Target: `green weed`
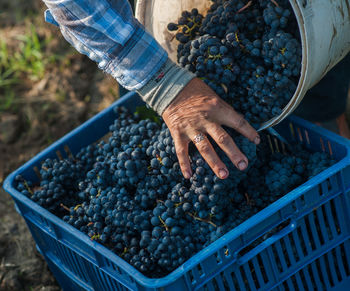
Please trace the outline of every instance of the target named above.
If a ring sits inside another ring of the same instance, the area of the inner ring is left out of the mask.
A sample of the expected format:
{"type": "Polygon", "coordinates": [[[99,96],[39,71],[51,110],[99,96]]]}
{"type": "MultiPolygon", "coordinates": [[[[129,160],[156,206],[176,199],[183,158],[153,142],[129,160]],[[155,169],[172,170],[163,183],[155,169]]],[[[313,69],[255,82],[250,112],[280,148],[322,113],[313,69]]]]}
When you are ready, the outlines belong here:
{"type": "Polygon", "coordinates": [[[6,87],[8,87],[18,82],[18,75],[12,65],[12,60],[10,55],[9,54],[7,45],[4,41],[0,40],[0,89],[6,87]]]}
{"type": "Polygon", "coordinates": [[[4,95],[0,98],[0,112],[2,111],[6,111],[12,107],[12,109],[15,105],[15,92],[12,90],[8,88],[6,89],[5,89],[4,93],[0,95],[4,95]]]}
{"type": "Polygon", "coordinates": [[[1,94],[0,103],[0,112],[5,110],[14,109],[16,87],[19,85],[20,81],[27,78],[33,81],[39,80],[43,78],[48,64],[56,61],[55,55],[45,56],[45,47],[50,39],[40,40],[35,27],[32,25],[26,34],[18,36],[19,43],[17,49],[9,49],[9,45],[5,40],[0,38],[0,96],[1,94]]]}
{"type": "Polygon", "coordinates": [[[10,53],[6,42],[0,39],[0,89],[11,87],[19,82],[20,78],[26,77],[34,81],[39,80],[44,77],[46,67],[48,63],[56,62],[57,58],[55,55],[45,56],[45,47],[50,39],[40,40],[33,24],[27,34],[18,36],[19,44],[18,49],[10,53]]]}
{"type": "Polygon", "coordinates": [[[26,74],[32,80],[36,80],[40,79],[44,76],[45,70],[48,60],[44,57],[43,48],[45,44],[40,41],[37,33],[34,26],[31,26],[29,34],[17,36],[20,41],[19,51],[14,53],[13,65],[15,70],[26,74]]]}

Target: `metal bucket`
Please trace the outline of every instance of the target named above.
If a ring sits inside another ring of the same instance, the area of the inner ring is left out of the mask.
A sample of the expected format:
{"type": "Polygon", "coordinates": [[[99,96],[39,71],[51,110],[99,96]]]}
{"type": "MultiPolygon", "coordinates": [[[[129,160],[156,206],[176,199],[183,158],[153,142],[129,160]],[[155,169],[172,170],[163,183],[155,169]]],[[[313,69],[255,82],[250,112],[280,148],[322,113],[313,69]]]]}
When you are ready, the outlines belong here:
{"type": "MultiPolygon", "coordinates": [[[[298,24],[301,37],[302,47],[302,65],[301,74],[297,88],[293,96],[280,115],[262,124],[260,130],[276,125],[296,109],[308,90],[313,86],[335,65],[350,51],[350,0],[289,0],[295,14],[298,24]]],[[[170,22],[176,22],[183,10],[189,10],[194,7],[197,7],[201,13],[205,13],[212,2],[208,0],[139,0],[136,5],[136,17],[144,24],[146,28],[168,52],[170,58],[176,61],[176,52],[177,42],[171,33],[167,31],[167,24],[170,22]]]]}

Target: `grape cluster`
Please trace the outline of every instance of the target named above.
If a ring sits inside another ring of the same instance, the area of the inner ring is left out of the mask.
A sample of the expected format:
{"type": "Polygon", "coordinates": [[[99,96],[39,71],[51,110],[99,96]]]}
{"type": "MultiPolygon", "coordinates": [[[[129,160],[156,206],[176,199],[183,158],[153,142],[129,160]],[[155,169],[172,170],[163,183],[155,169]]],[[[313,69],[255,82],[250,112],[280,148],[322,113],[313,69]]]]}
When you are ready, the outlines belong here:
{"type": "Polygon", "coordinates": [[[216,37],[213,37],[209,35],[204,35],[191,42],[191,50],[189,51],[189,55],[184,55],[179,58],[179,63],[191,71],[196,72],[197,76],[204,79],[215,91],[220,92],[224,94],[224,88],[232,85],[240,72],[240,69],[234,61],[231,53],[229,53],[230,48],[227,45],[225,41],[222,41],[216,37]]]}
{"type": "Polygon", "coordinates": [[[271,151],[271,150],[265,135],[262,135],[263,139],[261,145],[257,151],[257,159],[253,166],[248,170],[247,177],[242,184],[247,194],[256,206],[260,207],[264,205],[268,205],[278,199],[304,182],[335,164],[335,160],[331,159],[327,153],[323,152],[310,152],[304,148],[299,144],[294,146],[286,153],[282,153],[278,151],[271,151]]]}
{"type": "Polygon", "coordinates": [[[242,172],[236,169],[226,156],[213,142],[215,150],[227,166],[230,173],[228,179],[222,180],[215,176],[194,146],[190,148],[191,164],[193,175],[190,180],[185,180],[182,175],[176,157],[173,140],[164,122],[156,122],[149,119],[142,119],[136,114],[132,115],[123,107],[115,109],[118,117],[110,127],[110,136],[97,143],[84,148],[73,157],[58,160],[50,159],[45,160],[41,167],[41,180],[39,184],[35,184],[20,176],[16,177],[17,189],[23,194],[95,240],[103,244],[146,275],[152,277],[161,277],[171,272],[196,253],[254,214],[306,180],[334,163],[326,153],[311,153],[300,147],[294,147],[296,151],[285,154],[272,152],[263,133],[262,143],[258,148],[244,137],[236,135],[233,130],[227,129],[237,145],[250,161],[249,168],[242,172]]]}
{"type": "Polygon", "coordinates": [[[333,165],[336,162],[333,160],[329,161],[329,158],[327,154],[323,152],[315,152],[309,156],[308,162],[306,168],[307,176],[311,177],[315,176],[319,173],[333,165]]]}
{"type": "Polygon", "coordinates": [[[244,1],[230,0],[221,1],[215,1],[202,21],[198,31],[190,37],[182,38],[178,47],[178,61],[181,66],[193,72],[206,83],[222,98],[240,112],[244,114],[246,119],[252,123],[258,125],[280,114],[293,95],[296,89],[301,69],[301,46],[297,23],[288,0],[271,1],[267,0],[244,1]]]}
{"type": "MultiPolygon", "coordinates": [[[[19,182],[19,190],[22,190],[22,193],[50,211],[60,216],[63,212],[61,204],[70,206],[79,204],[82,199],[79,192],[79,188],[76,182],[84,178],[86,170],[89,165],[86,160],[79,160],[71,158],[68,158],[63,160],[50,159],[46,159],[42,165],[40,172],[41,178],[40,185],[33,189],[30,181],[26,181],[20,176],[16,177],[17,182],[19,182]]],[[[83,149],[87,158],[89,155],[93,155],[94,151],[94,146],[90,146],[87,148],[83,149]]]]}
{"type": "Polygon", "coordinates": [[[303,160],[299,158],[291,156],[286,157],[281,154],[274,154],[274,159],[270,161],[269,165],[270,169],[266,174],[265,179],[265,183],[270,191],[275,193],[279,196],[292,190],[294,186],[300,184],[303,180],[303,175],[305,170],[303,160]]]}
{"type": "Polygon", "coordinates": [[[199,15],[198,9],[195,8],[191,10],[191,12],[187,11],[183,11],[181,16],[178,21],[178,23],[169,23],[167,27],[169,31],[176,31],[175,35],[177,40],[181,43],[186,43],[191,40],[195,38],[198,35],[200,26],[201,26],[203,17],[200,13],[199,15]]]}

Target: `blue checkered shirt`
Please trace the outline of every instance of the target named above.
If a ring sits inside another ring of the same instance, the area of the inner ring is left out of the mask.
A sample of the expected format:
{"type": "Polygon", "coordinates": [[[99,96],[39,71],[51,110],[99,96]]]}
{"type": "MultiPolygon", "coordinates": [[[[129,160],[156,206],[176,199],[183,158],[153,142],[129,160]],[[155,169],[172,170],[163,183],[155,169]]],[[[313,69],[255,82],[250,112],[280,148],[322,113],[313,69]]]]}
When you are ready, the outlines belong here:
{"type": "Polygon", "coordinates": [[[91,59],[97,62],[99,67],[107,73],[112,75],[122,86],[130,90],[135,90],[139,89],[145,85],[168,59],[167,53],[133,16],[130,5],[127,0],[43,0],[49,9],[45,13],[46,21],[58,25],[65,39],[81,53],[86,55],[91,59]]]}

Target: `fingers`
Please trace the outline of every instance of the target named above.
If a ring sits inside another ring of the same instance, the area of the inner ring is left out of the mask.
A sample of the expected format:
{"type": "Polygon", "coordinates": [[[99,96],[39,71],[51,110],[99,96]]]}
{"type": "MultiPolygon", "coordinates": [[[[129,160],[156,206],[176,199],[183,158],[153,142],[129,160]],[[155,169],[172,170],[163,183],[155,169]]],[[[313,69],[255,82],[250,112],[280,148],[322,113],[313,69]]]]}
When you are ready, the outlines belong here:
{"type": "Polygon", "coordinates": [[[208,134],[212,137],[217,144],[226,154],[230,159],[235,166],[240,170],[244,170],[247,168],[248,164],[248,160],[245,155],[241,152],[234,142],[233,140],[227,132],[220,126],[214,123],[213,123],[208,126],[207,130],[208,134]]]}
{"type": "Polygon", "coordinates": [[[192,177],[192,172],[190,163],[189,159],[188,150],[189,139],[182,137],[178,134],[174,134],[174,141],[176,153],[182,173],[185,178],[186,179],[190,179],[191,175],[192,177]]]}
{"type": "Polygon", "coordinates": [[[209,141],[207,137],[201,138],[197,138],[199,134],[195,135],[194,135],[192,139],[199,152],[206,161],[210,167],[213,171],[219,178],[224,179],[228,177],[229,173],[225,165],[220,159],[218,155],[216,153],[213,147],[209,141]]]}
{"type": "Polygon", "coordinates": [[[237,112],[230,106],[228,104],[224,104],[228,106],[224,106],[223,110],[220,112],[215,113],[215,120],[219,122],[220,124],[228,126],[234,129],[249,139],[250,141],[255,143],[256,145],[260,143],[260,139],[259,135],[255,129],[244,119],[244,116],[237,112]]]}
{"type": "Polygon", "coordinates": [[[190,141],[193,141],[202,156],[206,161],[210,167],[219,178],[225,179],[228,175],[228,170],[215,151],[208,138],[201,140],[194,140],[194,137],[200,132],[210,134],[235,165],[242,170],[246,168],[248,164],[248,160],[235,144],[231,137],[230,138],[220,125],[225,125],[234,129],[256,144],[260,144],[260,137],[254,128],[238,113],[228,104],[221,99],[203,82],[197,78],[195,78],[187,84],[165,110],[162,115],[165,122],[168,126],[174,140],[176,152],[181,170],[185,178],[189,178],[192,174],[191,166],[188,154],[188,146],[190,141]]]}

